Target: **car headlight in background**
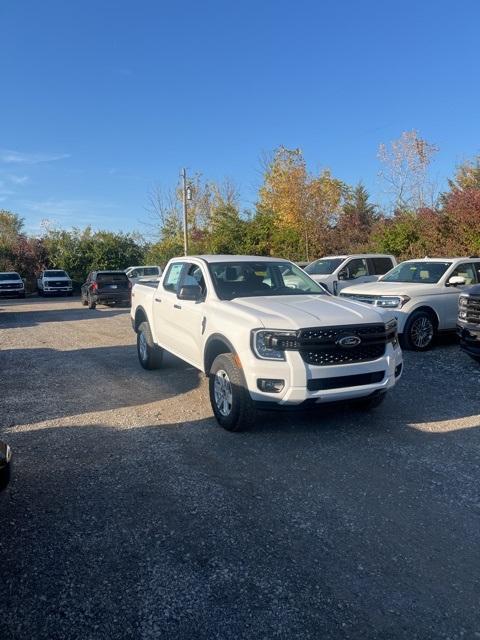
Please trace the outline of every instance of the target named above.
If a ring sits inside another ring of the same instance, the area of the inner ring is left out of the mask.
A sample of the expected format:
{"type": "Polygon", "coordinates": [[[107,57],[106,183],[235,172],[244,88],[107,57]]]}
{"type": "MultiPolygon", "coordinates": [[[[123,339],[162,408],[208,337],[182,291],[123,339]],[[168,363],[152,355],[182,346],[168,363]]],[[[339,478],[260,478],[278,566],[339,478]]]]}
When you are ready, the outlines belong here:
{"type": "Polygon", "coordinates": [[[400,308],[404,306],[410,299],[410,297],[405,295],[401,296],[385,296],[377,299],[375,303],[377,307],[386,308],[400,308]]]}
{"type": "Polygon", "coordinates": [[[295,331],[265,330],[256,330],[252,332],[252,347],[255,355],[260,359],[273,360],[285,360],[284,350],[288,349],[296,349],[298,345],[297,340],[297,335],[295,331]]]}

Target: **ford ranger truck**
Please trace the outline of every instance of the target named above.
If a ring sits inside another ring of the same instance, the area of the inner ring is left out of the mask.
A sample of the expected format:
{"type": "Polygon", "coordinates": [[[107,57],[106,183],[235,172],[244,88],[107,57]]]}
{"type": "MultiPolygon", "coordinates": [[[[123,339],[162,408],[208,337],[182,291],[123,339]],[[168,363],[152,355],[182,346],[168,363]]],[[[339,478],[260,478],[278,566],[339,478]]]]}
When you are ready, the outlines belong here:
{"type": "Polygon", "coordinates": [[[218,255],[175,258],[169,262],[159,283],[138,284],[133,288],[131,318],[137,337],[137,351],[141,366],[147,369],[160,368],[164,349],[208,375],[210,400],[215,417],[221,426],[233,432],[248,427],[255,421],[256,411],[263,408],[305,406],[337,401],[356,401],[361,407],[370,408],[379,405],[402,373],[402,354],[397,338],[397,324],[392,312],[339,299],[331,295],[299,268],[287,260],[259,257],[218,255]]]}
{"type": "Polygon", "coordinates": [[[467,291],[461,294],[459,298],[459,305],[457,327],[457,333],[460,339],[460,345],[463,350],[480,364],[480,285],[476,285],[467,291]]]}
{"type": "Polygon", "coordinates": [[[71,296],[73,293],[73,284],[71,279],[67,273],[63,270],[46,270],[42,272],[37,280],[37,286],[38,294],[42,296],[63,294],[71,296]]]}
{"type": "Polygon", "coordinates": [[[339,296],[349,300],[368,304],[380,308],[392,310],[398,322],[398,332],[404,348],[424,352],[432,347],[438,334],[445,332],[455,332],[457,321],[459,296],[464,290],[480,281],[480,258],[465,258],[428,258],[404,261],[374,283],[351,286],[342,290],[339,296]]]}

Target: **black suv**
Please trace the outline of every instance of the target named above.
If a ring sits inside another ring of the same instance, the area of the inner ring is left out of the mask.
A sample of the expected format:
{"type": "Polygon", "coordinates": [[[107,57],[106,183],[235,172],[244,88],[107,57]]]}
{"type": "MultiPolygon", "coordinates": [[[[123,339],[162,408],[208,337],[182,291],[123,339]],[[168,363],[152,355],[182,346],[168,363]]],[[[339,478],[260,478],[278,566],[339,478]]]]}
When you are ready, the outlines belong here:
{"type": "Polygon", "coordinates": [[[460,338],[460,344],[463,350],[480,363],[480,285],[476,285],[459,296],[459,307],[457,327],[457,332],[460,338]]]}
{"type": "Polygon", "coordinates": [[[94,271],[89,274],[86,281],[81,288],[81,301],[84,306],[88,306],[91,309],[95,309],[97,304],[114,305],[124,304],[129,306],[131,302],[131,284],[126,274],[122,271],[104,270],[106,271],[94,271]]]}

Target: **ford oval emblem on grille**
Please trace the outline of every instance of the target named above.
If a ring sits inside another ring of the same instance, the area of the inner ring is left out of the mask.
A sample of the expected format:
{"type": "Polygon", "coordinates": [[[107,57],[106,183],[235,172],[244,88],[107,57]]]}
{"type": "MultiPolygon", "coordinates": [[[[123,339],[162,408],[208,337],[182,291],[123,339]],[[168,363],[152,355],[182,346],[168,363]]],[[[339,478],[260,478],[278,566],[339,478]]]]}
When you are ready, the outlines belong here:
{"type": "Polygon", "coordinates": [[[336,340],[335,344],[344,348],[352,348],[358,346],[361,342],[361,337],[354,335],[345,335],[340,337],[336,340]]]}

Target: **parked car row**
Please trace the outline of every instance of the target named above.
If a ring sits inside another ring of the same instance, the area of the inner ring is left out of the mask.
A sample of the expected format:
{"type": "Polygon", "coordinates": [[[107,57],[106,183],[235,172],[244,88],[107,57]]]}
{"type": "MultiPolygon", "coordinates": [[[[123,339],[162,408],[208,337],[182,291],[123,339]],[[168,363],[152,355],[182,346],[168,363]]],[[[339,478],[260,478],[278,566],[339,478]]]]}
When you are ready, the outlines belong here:
{"type": "Polygon", "coordinates": [[[462,346],[473,357],[480,360],[480,285],[468,290],[468,285],[480,283],[480,258],[457,258],[410,260],[397,265],[393,256],[371,255],[365,256],[337,256],[316,261],[314,271],[330,271],[334,278],[320,281],[289,261],[272,258],[241,256],[202,256],[175,258],[169,262],[159,282],[138,284],[133,288],[131,318],[137,337],[138,358],[143,369],[155,369],[161,366],[165,349],[208,375],[212,409],[219,425],[234,432],[253,424],[257,409],[277,407],[301,407],[341,401],[355,401],[357,405],[370,409],[380,404],[402,375],[403,363],[400,338],[406,348],[422,351],[431,347],[437,332],[458,329],[462,346]],[[353,276],[375,280],[340,289],[339,283],[353,276]],[[385,274],[372,273],[387,268],[393,265],[385,274]]]}

